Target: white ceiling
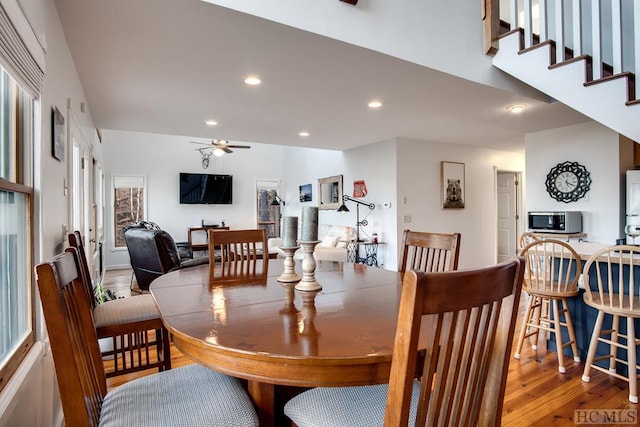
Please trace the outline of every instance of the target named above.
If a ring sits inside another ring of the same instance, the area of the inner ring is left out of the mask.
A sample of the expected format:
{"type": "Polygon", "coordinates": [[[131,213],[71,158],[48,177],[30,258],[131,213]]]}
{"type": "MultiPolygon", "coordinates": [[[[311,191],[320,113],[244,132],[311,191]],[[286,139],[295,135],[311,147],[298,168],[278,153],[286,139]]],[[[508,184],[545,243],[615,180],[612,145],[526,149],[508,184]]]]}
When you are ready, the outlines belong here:
{"type": "Polygon", "coordinates": [[[85,91],[90,111],[98,128],[159,133],[197,137],[342,150],[398,137],[441,142],[480,145],[511,150],[523,150],[523,134],[584,122],[588,118],[559,103],[547,103],[475,83],[369,50],[196,0],[55,0],[69,46],[85,91]],[[518,116],[508,114],[504,106],[523,101],[530,105],[526,112],[518,116]],[[247,74],[258,74],[264,83],[257,87],[249,87],[242,82],[247,74]],[[367,108],[368,101],[374,98],[384,101],[383,109],[374,111],[367,108]],[[220,124],[209,128],[203,121],[212,118],[220,124]],[[312,134],[304,139],[297,135],[305,129],[312,134]]]}

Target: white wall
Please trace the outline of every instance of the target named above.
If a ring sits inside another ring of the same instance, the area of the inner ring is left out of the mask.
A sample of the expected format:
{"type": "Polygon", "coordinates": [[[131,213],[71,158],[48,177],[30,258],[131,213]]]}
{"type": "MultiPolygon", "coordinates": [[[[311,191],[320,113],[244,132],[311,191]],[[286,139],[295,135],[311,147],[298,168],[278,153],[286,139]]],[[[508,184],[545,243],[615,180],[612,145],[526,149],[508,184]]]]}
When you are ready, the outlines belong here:
{"type": "Polygon", "coordinates": [[[579,210],[583,212],[583,231],[587,233],[587,240],[597,242],[614,244],[616,239],[622,236],[620,218],[624,200],[621,190],[621,173],[620,166],[619,135],[604,126],[593,122],[528,134],[525,139],[526,155],[526,178],[527,182],[526,207],[528,211],[545,210],[579,210]],[[592,181],[591,186],[585,197],[575,202],[567,203],[558,202],[547,193],[545,184],[546,176],[552,167],[566,161],[575,161],[585,166],[590,173],[592,181]]]}
{"type": "Polygon", "coordinates": [[[108,130],[103,131],[107,193],[105,220],[106,250],[105,265],[109,268],[129,266],[129,255],[125,248],[113,250],[113,222],[111,181],[113,175],[145,175],[147,188],[147,220],[154,222],[171,234],[175,241],[187,241],[188,227],[199,227],[203,219],[208,223],[219,223],[224,219],[227,226],[237,229],[256,227],[256,180],[283,181],[283,147],[249,142],[251,149],[239,149],[220,158],[211,157],[209,169],[201,169],[201,155],[189,141],[208,142],[202,139],[179,136],[108,130]],[[222,174],[233,174],[233,203],[229,205],[179,205],[179,172],[222,174]]]}
{"type": "MultiPolygon", "coordinates": [[[[69,123],[68,100],[88,141],[93,147],[93,156],[100,160],[102,148],[98,142],[94,124],[89,110],[85,113],[80,113],[80,103],[86,101],[81,83],[76,72],[53,1],[49,0],[20,0],[20,5],[36,35],[41,41],[46,40],[46,73],[40,101],[40,114],[41,128],[36,134],[36,167],[35,186],[36,190],[34,211],[35,223],[35,241],[34,262],[38,263],[62,250],[66,243],[62,226],[68,224],[68,200],[64,192],[64,179],[67,173],[68,160],[61,162],[51,157],[51,109],[57,105],[69,123]]],[[[0,394],[0,426],[56,426],[62,424],[62,415],[44,323],[39,306],[39,299],[36,298],[36,318],[37,342],[14,375],[0,394]]],[[[71,152],[67,146],[66,154],[71,152]]]]}
{"type": "MultiPolygon", "coordinates": [[[[344,194],[352,194],[354,180],[365,179],[369,194],[364,200],[375,203],[376,207],[367,218],[369,226],[365,228],[365,233],[377,232],[386,245],[381,245],[379,255],[385,269],[397,270],[402,232],[405,228],[439,232],[462,232],[460,268],[492,264],[496,259],[495,168],[502,170],[524,171],[524,153],[515,153],[460,145],[398,139],[373,144],[340,153],[312,150],[287,148],[285,156],[287,193],[297,195],[298,185],[309,183],[314,184],[314,197],[310,205],[317,205],[317,179],[333,175],[344,174],[344,194]],[[462,210],[442,210],[440,199],[440,164],[442,160],[466,163],[466,208],[462,210]],[[405,215],[411,216],[411,223],[401,223],[405,215]],[[386,209],[381,206],[385,202],[391,202],[391,208],[386,209]]],[[[356,219],[355,207],[352,203],[347,205],[351,210],[350,214],[331,211],[320,211],[320,223],[355,226],[356,219]]],[[[286,215],[299,215],[299,203],[287,200],[286,215]]],[[[369,209],[361,206],[361,219],[369,209]]]]}
{"type": "Polygon", "coordinates": [[[397,196],[398,216],[397,232],[400,237],[403,229],[448,233],[461,232],[461,246],[459,268],[479,267],[495,263],[497,255],[497,227],[495,170],[524,171],[524,153],[516,153],[463,145],[410,140],[398,138],[397,143],[397,196]],[[465,209],[442,209],[440,189],[441,178],[441,161],[460,162],[465,163],[465,209]],[[403,223],[405,214],[411,217],[411,223],[403,223]]]}
{"type": "MultiPolygon", "coordinates": [[[[353,196],[353,181],[364,180],[369,194],[360,200],[376,205],[372,212],[367,206],[360,205],[360,219],[367,219],[368,225],[362,228],[362,238],[368,238],[374,232],[378,233],[380,241],[386,243],[379,246],[378,259],[380,265],[385,268],[395,269],[396,232],[395,227],[396,218],[395,211],[395,176],[396,172],[395,155],[395,142],[387,141],[342,152],[323,150],[285,147],[286,182],[285,199],[287,203],[283,215],[300,216],[301,206],[318,206],[318,179],[336,175],[343,175],[343,193],[353,196]],[[297,196],[299,185],[312,184],[313,193],[311,202],[300,203],[297,196]],[[382,204],[388,201],[393,203],[391,209],[383,209],[382,204]]],[[[355,231],[357,219],[355,202],[346,202],[350,212],[338,212],[334,210],[320,210],[318,221],[322,224],[351,226],[355,231]]]]}

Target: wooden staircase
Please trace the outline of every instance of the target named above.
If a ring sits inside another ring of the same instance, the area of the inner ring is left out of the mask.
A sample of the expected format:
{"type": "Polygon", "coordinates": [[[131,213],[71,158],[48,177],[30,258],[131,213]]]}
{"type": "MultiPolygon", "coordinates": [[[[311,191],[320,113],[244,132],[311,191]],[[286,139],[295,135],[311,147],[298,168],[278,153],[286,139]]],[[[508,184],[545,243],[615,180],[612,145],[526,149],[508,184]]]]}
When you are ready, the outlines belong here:
{"type": "MultiPolygon", "coordinates": [[[[498,47],[493,58],[493,65],[542,92],[636,142],[640,142],[640,97],[636,85],[635,73],[622,70],[619,63],[615,66],[606,64],[601,60],[594,60],[592,55],[576,53],[571,49],[563,46],[561,53],[555,40],[542,38],[528,30],[519,27],[505,32],[498,37],[498,47]]],[[[640,55],[640,46],[635,46],[635,55],[640,55]]],[[[500,27],[504,30],[504,22],[500,27]]],[[[562,34],[562,30],[557,31],[562,34]]]]}

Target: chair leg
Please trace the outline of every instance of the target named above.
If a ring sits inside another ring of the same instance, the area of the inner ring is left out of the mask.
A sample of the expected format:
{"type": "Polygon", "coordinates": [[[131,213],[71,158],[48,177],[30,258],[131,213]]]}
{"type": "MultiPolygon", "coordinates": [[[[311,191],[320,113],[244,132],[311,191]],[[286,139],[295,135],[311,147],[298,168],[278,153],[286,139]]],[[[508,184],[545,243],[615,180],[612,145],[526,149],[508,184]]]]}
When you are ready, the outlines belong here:
{"type": "Polygon", "coordinates": [[[579,352],[577,345],[577,341],[571,315],[568,306],[566,299],[562,298],[563,309],[565,316],[565,322],[571,344],[572,351],[573,353],[573,357],[575,362],[580,362],[579,352]]]}
{"type": "Polygon", "coordinates": [[[565,373],[566,369],[564,365],[564,356],[563,351],[561,323],[560,315],[558,307],[558,302],[556,299],[552,299],[551,302],[554,317],[553,324],[556,342],[558,363],[559,364],[558,369],[560,373],[565,373]]]}
{"type": "Polygon", "coordinates": [[[598,339],[600,335],[604,318],[604,312],[599,311],[597,316],[592,335],[591,337],[584,369],[582,379],[585,382],[590,382],[590,374],[592,365],[595,359],[595,356],[598,343],[598,339]]]}
{"type": "Polygon", "coordinates": [[[164,364],[163,365],[162,370],[170,370],[171,368],[170,340],[169,333],[167,329],[163,327],[163,328],[158,331],[162,334],[162,355],[164,364]]]}
{"type": "MultiPolygon", "coordinates": [[[[620,329],[620,317],[616,315],[613,315],[611,337],[612,342],[616,343],[620,343],[619,333],[620,329]]],[[[611,345],[610,350],[611,348],[610,357],[610,366],[609,368],[610,372],[616,372],[616,361],[619,348],[619,345],[611,345]]]]}
{"type": "Polygon", "coordinates": [[[514,356],[516,359],[520,359],[522,347],[524,342],[529,323],[531,319],[532,315],[534,296],[530,295],[528,299],[525,314],[523,321],[518,339],[514,356]]]}
{"type": "Polygon", "coordinates": [[[537,350],[538,346],[540,331],[540,325],[543,320],[545,316],[545,301],[547,300],[539,296],[532,296],[533,304],[533,309],[534,307],[531,323],[535,323],[532,327],[534,328],[533,334],[529,334],[535,338],[532,345],[532,350],[537,350]]]}
{"type": "Polygon", "coordinates": [[[637,379],[638,375],[637,370],[637,363],[636,340],[634,320],[636,320],[632,317],[627,317],[627,353],[629,392],[629,401],[632,403],[638,403],[637,379]]]}

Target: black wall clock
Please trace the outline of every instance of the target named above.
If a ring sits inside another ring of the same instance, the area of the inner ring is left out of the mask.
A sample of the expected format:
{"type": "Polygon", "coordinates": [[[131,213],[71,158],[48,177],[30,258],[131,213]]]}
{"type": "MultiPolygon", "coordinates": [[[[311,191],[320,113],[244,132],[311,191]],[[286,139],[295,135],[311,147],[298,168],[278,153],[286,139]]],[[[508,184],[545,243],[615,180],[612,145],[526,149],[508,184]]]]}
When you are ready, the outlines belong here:
{"type": "Polygon", "coordinates": [[[574,202],[585,196],[585,194],[589,191],[591,182],[590,174],[585,167],[577,162],[566,162],[558,164],[550,170],[546,178],[546,189],[550,196],[558,201],[566,203],[574,202]]]}

